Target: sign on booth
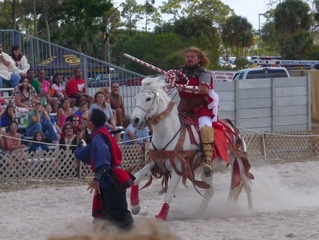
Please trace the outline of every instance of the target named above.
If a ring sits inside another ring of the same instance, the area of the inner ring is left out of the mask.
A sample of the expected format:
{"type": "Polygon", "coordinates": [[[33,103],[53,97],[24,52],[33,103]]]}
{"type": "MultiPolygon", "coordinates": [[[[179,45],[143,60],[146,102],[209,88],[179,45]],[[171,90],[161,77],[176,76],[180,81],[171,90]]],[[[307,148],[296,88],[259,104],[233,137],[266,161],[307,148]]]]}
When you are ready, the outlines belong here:
{"type": "Polygon", "coordinates": [[[211,71],[211,72],[213,79],[214,82],[220,82],[229,81],[233,81],[233,78],[236,72],[232,71],[211,71]]]}

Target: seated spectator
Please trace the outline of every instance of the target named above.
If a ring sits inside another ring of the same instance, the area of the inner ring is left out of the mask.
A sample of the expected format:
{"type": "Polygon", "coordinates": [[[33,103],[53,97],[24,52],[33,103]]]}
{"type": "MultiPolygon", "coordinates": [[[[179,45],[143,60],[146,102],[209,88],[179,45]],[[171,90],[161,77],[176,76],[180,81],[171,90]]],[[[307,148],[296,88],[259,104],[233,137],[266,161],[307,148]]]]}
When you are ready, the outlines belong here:
{"type": "Polygon", "coordinates": [[[20,49],[18,45],[14,45],[13,47],[12,45],[11,56],[11,57],[15,63],[15,68],[14,72],[20,74],[21,77],[25,77],[27,76],[27,72],[30,68],[30,65],[27,60],[26,56],[21,54],[20,51],[20,49]]]}
{"type": "Polygon", "coordinates": [[[75,131],[75,135],[76,134],[81,131],[82,125],[80,118],[78,115],[73,114],[71,115],[70,116],[66,118],[66,123],[69,122],[67,123],[72,123],[75,131]]]}
{"type": "MultiPolygon", "coordinates": [[[[62,78],[61,74],[57,73],[55,74],[54,75],[52,81],[51,90],[54,89],[51,92],[51,97],[57,98],[57,100],[61,103],[62,100],[68,97],[65,92],[65,88],[63,84],[62,83],[62,78]]],[[[76,99],[72,98],[69,98],[70,103],[70,107],[73,108],[76,102],[76,99]]]]}
{"type": "MultiPolygon", "coordinates": [[[[72,124],[74,128],[75,134],[81,133],[80,132],[84,129],[86,129],[85,125],[87,121],[88,117],[88,115],[83,113],[81,118],[77,115],[76,114],[72,114],[66,118],[65,123],[72,123],[72,124]]],[[[60,135],[61,138],[64,137],[63,131],[60,135]]],[[[87,140],[86,138],[83,139],[87,140]]]]}
{"type": "Polygon", "coordinates": [[[19,82],[21,77],[20,76],[18,73],[14,73],[15,68],[15,64],[11,57],[7,54],[8,53],[3,52],[3,48],[1,42],[0,44],[0,88],[3,88],[3,82],[4,82],[12,86],[13,88],[17,86],[19,82]]]}
{"type": "Polygon", "coordinates": [[[33,86],[37,94],[38,95],[40,95],[37,97],[43,97],[43,96],[40,86],[39,82],[35,79],[35,71],[33,69],[29,69],[27,72],[27,77],[29,84],[33,86]]]}
{"type": "Polygon", "coordinates": [[[24,154],[24,150],[25,146],[24,144],[21,144],[21,135],[22,134],[18,133],[18,124],[16,121],[12,121],[9,125],[9,129],[6,135],[5,140],[5,146],[6,152],[12,154],[16,155],[20,153],[19,157],[20,156],[21,158],[24,154]]]}
{"type": "Polygon", "coordinates": [[[16,117],[15,113],[14,112],[14,108],[13,106],[9,104],[6,108],[4,113],[2,114],[1,119],[1,127],[3,127],[7,128],[12,121],[15,121],[16,117]]]}
{"type": "MultiPolygon", "coordinates": [[[[63,137],[59,138],[59,142],[56,150],[58,153],[57,159],[58,165],[63,165],[67,163],[65,162],[72,162],[72,166],[74,170],[76,169],[78,165],[78,161],[76,160],[74,156],[74,152],[77,147],[77,134],[75,133],[75,129],[72,123],[68,122],[66,122],[62,129],[62,133],[63,137]]],[[[58,171],[61,175],[70,176],[70,172],[66,172],[65,170],[59,169],[58,171]]],[[[76,175],[76,173],[73,174],[76,175]]]]}
{"type": "Polygon", "coordinates": [[[89,116],[86,112],[85,114],[82,114],[81,120],[81,124],[80,128],[81,130],[80,132],[82,136],[82,140],[83,138],[87,144],[90,144],[91,140],[91,132],[89,130],[87,126],[88,122],[89,116]]]}
{"type": "Polygon", "coordinates": [[[76,100],[76,104],[74,105],[79,106],[82,102],[86,102],[90,105],[93,99],[92,97],[86,94],[85,82],[83,78],[82,80],[82,72],[80,68],[78,67],[77,66],[74,70],[74,76],[67,84],[65,90],[66,93],[69,98],[75,98],[76,100]]]}
{"type": "Polygon", "coordinates": [[[70,102],[68,98],[66,98],[61,101],[62,106],[57,112],[56,120],[57,122],[59,127],[62,128],[64,125],[67,117],[72,115],[73,113],[73,111],[70,107],[70,102]]]}
{"type": "Polygon", "coordinates": [[[33,133],[33,139],[31,140],[35,141],[31,143],[29,149],[28,148],[28,153],[32,156],[43,157],[45,156],[48,151],[49,153],[49,148],[47,144],[44,142],[45,138],[43,132],[38,130],[33,133]]]}
{"type": "Polygon", "coordinates": [[[17,114],[22,115],[26,115],[32,108],[32,103],[34,102],[37,95],[36,91],[32,85],[30,85],[28,79],[25,77],[21,79],[21,83],[13,90],[12,98],[14,98],[15,106],[15,108],[17,112],[17,114]]]}
{"type": "Polygon", "coordinates": [[[109,95],[110,97],[109,87],[103,87],[99,90],[104,93],[105,97],[105,100],[110,106],[111,104],[110,100],[109,95]]]}
{"type": "Polygon", "coordinates": [[[149,143],[150,141],[149,135],[149,131],[148,127],[141,129],[134,128],[131,123],[126,127],[122,142],[123,145],[127,145],[134,144],[139,152],[142,153],[142,149],[144,148],[144,145],[149,143]]]}
{"type": "Polygon", "coordinates": [[[77,147],[77,135],[75,131],[75,128],[73,124],[69,122],[66,122],[62,129],[63,138],[62,136],[59,140],[58,150],[71,150],[73,154],[74,152],[74,151],[77,147]]]}
{"type": "Polygon", "coordinates": [[[114,82],[111,85],[111,93],[109,97],[110,99],[111,104],[111,108],[115,110],[117,122],[116,124],[119,126],[123,126],[123,122],[125,117],[125,109],[124,105],[123,100],[119,92],[119,87],[118,83],[114,82]]]}
{"type": "Polygon", "coordinates": [[[99,91],[95,93],[94,98],[94,102],[90,107],[87,113],[90,115],[91,114],[93,109],[97,108],[102,110],[106,115],[106,120],[107,120],[105,124],[109,130],[113,131],[116,130],[116,125],[112,110],[110,105],[106,103],[104,93],[100,91],[99,91]]]}
{"type": "MultiPolygon", "coordinates": [[[[105,99],[106,103],[108,103],[111,107],[110,94],[109,87],[103,87],[99,90],[102,91],[105,95],[105,99]]],[[[115,121],[116,123],[117,121],[116,112],[113,108],[112,110],[115,121]]]]}
{"type": "Polygon", "coordinates": [[[81,114],[86,114],[88,109],[88,104],[86,102],[82,102],[79,106],[78,110],[73,113],[77,115],[80,117],[83,115],[81,114]]]}
{"type": "MultiPolygon", "coordinates": [[[[110,106],[105,100],[105,96],[103,92],[99,91],[95,93],[94,98],[94,102],[90,107],[88,111],[88,114],[91,114],[93,109],[97,108],[101,110],[105,113],[106,117],[106,120],[105,125],[109,131],[116,131],[117,129],[115,119],[112,110],[110,106]]],[[[115,138],[119,143],[120,139],[120,130],[119,133],[118,133],[114,135],[115,138]]]]}
{"type": "MultiPolygon", "coordinates": [[[[55,118],[51,115],[52,109],[52,105],[51,107],[50,103],[47,103],[45,107],[45,109],[47,112],[50,118],[50,120],[54,126],[55,131],[57,135],[61,134],[61,130],[57,124],[56,123],[56,122],[55,118]]],[[[42,120],[42,124],[45,124],[47,121],[44,117],[42,120]]]]}
{"type": "Polygon", "coordinates": [[[58,102],[56,98],[51,97],[50,92],[51,84],[49,81],[45,80],[45,72],[44,70],[40,70],[38,76],[38,80],[43,97],[46,100],[43,100],[43,102],[50,103],[52,107],[54,113],[55,111],[55,114],[58,110],[58,102]]]}
{"type": "Polygon", "coordinates": [[[39,99],[37,99],[34,103],[34,107],[28,114],[26,132],[25,130],[25,135],[28,136],[33,136],[34,131],[42,131],[46,137],[50,139],[53,142],[57,142],[58,137],[53,126],[53,125],[47,112],[41,105],[41,103],[39,99]],[[43,119],[44,117],[47,121],[46,123],[42,124],[43,119]]]}

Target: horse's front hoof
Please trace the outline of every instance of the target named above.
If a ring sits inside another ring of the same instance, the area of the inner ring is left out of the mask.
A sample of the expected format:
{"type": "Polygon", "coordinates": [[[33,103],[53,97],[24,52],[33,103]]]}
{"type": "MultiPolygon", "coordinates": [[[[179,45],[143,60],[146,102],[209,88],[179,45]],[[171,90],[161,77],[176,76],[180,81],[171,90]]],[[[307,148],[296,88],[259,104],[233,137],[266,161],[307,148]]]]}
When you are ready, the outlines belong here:
{"type": "Polygon", "coordinates": [[[137,215],[140,211],[140,205],[139,204],[135,206],[131,206],[131,212],[133,215],[137,215]]]}
{"type": "Polygon", "coordinates": [[[166,203],[164,203],[160,212],[156,217],[158,219],[162,219],[160,220],[166,221],[169,209],[169,205],[166,203]]]}

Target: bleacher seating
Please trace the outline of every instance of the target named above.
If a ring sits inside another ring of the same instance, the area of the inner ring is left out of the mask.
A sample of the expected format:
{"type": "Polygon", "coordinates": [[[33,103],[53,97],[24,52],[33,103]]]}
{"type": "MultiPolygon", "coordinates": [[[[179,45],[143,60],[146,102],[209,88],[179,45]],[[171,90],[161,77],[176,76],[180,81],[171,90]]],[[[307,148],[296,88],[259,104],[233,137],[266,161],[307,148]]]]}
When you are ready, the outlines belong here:
{"type": "MultiPolygon", "coordinates": [[[[0,88],[0,93],[3,99],[7,100],[10,104],[11,102],[11,94],[14,89],[15,88],[0,88]]],[[[19,132],[23,135],[25,131],[26,127],[24,119],[25,119],[25,116],[16,115],[16,121],[18,122],[19,130],[19,132]]],[[[7,105],[5,104],[4,104],[0,107],[4,110],[3,111],[6,109],[7,105]]],[[[25,137],[26,140],[32,140],[32,137],[25,137]]],[[[52,113],[49,115],[53,115],[51,116],[56,117],[56,113],[52,113]]]]}

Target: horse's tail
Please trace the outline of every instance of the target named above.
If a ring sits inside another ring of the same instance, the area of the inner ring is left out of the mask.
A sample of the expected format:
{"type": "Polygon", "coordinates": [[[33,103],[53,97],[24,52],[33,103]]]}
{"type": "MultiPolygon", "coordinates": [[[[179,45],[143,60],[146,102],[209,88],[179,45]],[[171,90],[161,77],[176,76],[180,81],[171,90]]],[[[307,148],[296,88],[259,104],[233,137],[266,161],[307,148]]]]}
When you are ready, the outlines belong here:
{"type": "Polygon", "coordinates": [[[254,177],[249,171],[251,166],[247,157],[247,146],[243,137],[242,137],[238,128],[233,122],[228,119],[222,120],[226,123],[230,130],[229,132],[232,137],[229,137],[230,141],[228,146],[230,151],[234,154],[234,161],[232,165],[231,174],[231,185],[229,194],[228,199],[234,203],[238,203],[238,199],[243,187],[243,181],[250,180],[254,179],[254,177]]]}

